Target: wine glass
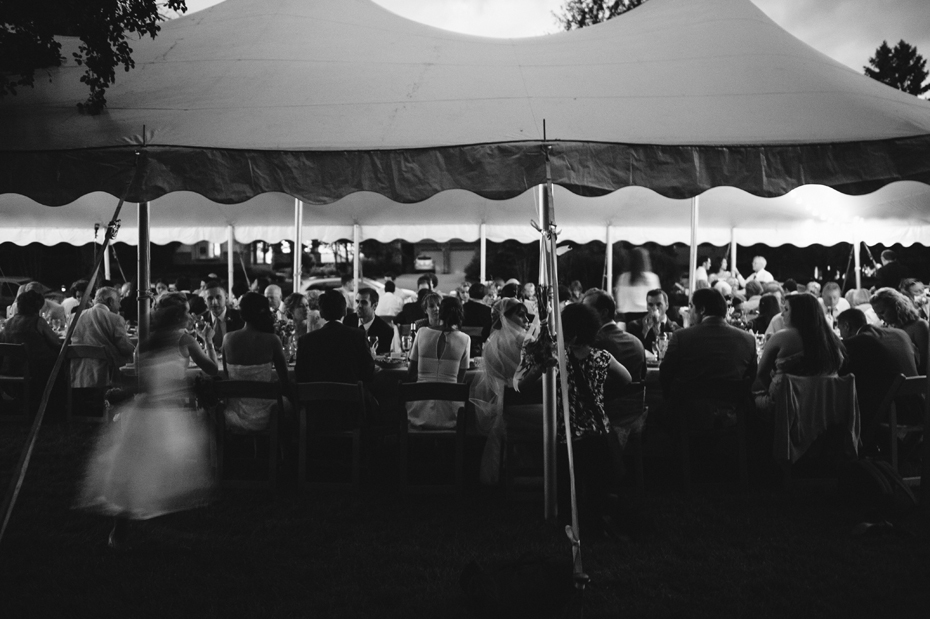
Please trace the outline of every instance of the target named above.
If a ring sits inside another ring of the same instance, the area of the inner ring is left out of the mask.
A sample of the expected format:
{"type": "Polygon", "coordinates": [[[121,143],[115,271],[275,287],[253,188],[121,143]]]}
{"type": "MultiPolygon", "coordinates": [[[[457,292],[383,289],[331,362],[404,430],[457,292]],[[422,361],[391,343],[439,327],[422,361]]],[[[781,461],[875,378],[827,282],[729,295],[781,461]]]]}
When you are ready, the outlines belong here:
{"type": "Polygon", "coordinates": [[[404,354],[405,358],[407,357],[410,350],[411,350],[413,341],[413,337],[409,335],[405,335],[401,337],[401,348],[404,354]]]}
{"type": "Polygon", "coordinates": [[[367,339],[369,347],[373,352],[376,352],[379,342],[378,338],[375,336],[368,336],[367,339]]]}

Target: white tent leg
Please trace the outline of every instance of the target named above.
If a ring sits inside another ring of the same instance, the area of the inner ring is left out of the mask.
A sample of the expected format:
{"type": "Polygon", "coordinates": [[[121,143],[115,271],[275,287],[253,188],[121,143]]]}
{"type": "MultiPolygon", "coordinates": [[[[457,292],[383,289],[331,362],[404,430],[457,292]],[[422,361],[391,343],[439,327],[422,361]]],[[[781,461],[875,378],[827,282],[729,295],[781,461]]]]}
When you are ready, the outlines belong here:
{"type": "Polygon", "coordinates": [[[855,284],[857,289],[861,288],[861,258],[860,254],[861,248],[861,243],[857,237],[854,241],[854,251],[853,249],[855,276],[855,284]]]}
{"type": "Polygon", "coordinates": [[[150,235],[149,202],[139,202],[138,207],[138,237],[137,260],[137,286],[138,308],[138,333],[139,341],[145,341],[149,336],[149,313],[150,308],[149,301],[150,275],[150,235]]]}
{"type": "Polygon", "coordinates": [[[730,257],[728,266],[730,271],[735,274],[736,272],[737,248],[735,229],[733,226],[730,231],[730,257]]]}
{"type": "Polygon", "coordinates": [[[104,248],[103,264],[104,266],[104,277],[107,281],[111,279],[110,262],[110,247],[105,245],[104,248]]]}
{"type": "MultiPolygon", "coordinates": [[[[353,260],[353,268],[354,290],[357,295],[360,285],[359,281],[360,277],[360,224],[353,224],[353,241],[354,245],[353,260]]],[[[352,309],[354,312],[354,306],[352,309]]]]}
{"type": "Polygon", "coordinates": [[[234,251],[235,245],[234,236],[234,226],[228,224],[227,229],[227,278],[228,294],[232,296],[232,290],[234,278],[234,251]]]}
{"type": "Polygon", "coordinates": [[[697,239],[697,232],[699,216],[699,196],[692,197],[691,222],[691,239],[689,261],[689,295],[693,295],[696,288],[696,279],[695,279],[697,264],[697,254],[698,250],[697,239]]]}
{"type": "Polygon", "coordinates": [[[480,266],[480,272],[479,279],[481,283],[487,281],[487,249],[486,245],[487,241],[486,234],[486,223],[481,223],[479,227],[480,249],[479,248],[480,254],[479,260],[480,266]]]}
{"type": "Polygon", "coordinates": [[[302,265],[302,250],[303,246],[302,239],[303,217],[303,203],[300,199],[295,199],[295,213],[293,259],[294,259],[293,270],[293,287],[292,292],[300,292],[302,265]]]}
{"type": "Polygon", "coordinates": [[[605,291],[613,298],[615,298],[613,290],[614,286],[613,275],[613,231],[612,226],[608,223],[606,231],[606,274],[605,291]]]}

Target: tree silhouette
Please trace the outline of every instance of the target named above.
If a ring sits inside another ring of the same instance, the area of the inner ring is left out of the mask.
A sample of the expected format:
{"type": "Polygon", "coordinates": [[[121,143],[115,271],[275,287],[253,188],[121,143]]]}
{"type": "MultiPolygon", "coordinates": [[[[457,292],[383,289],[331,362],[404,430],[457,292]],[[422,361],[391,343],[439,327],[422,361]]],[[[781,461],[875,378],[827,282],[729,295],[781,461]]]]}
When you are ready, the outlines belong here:
{"type": "Polygon", "coordinates": [[[610,19],[628,11],[642,4],[645,0],[568,0],[561,8],[561,14],[553,13],[561,27],[567,30],[571,30],[593,25],[610,19]]]}
{"type": "Polygon", "coordinates": [[[878,47],[873,57],[869,59],[870,66],[864,66],[865,75],[907,93],[917,96],[927,93],[930,89],[930,84],[923,85],[928,75],[926,67],[926,60],[918,53],[916,48],[901,40],[892,50],[885,41],[878,47]]]}
{"type": "Polygon", "coordinates": [[[73,54],[76,63],[87,68],[81,79],[91,90],[87,100],[77,105],[82,111],[92,114],[100,113],[106,105],[105,91],[115,80],[115,68],[121,64],[126,72],[135,66],[126,34],[155,38],[160,29],[159,22],[166,18],[159,12],[160,7],[178,12],[186,12],[186,0],[0,0],[0,96],[16,95],[18,86],[34,86],[36,72],[49,67],[59,66],[64,59],[61,55],[61,44],[54,39],[55,35],[78,36],[81,40],[79,51],[73,54]]]}

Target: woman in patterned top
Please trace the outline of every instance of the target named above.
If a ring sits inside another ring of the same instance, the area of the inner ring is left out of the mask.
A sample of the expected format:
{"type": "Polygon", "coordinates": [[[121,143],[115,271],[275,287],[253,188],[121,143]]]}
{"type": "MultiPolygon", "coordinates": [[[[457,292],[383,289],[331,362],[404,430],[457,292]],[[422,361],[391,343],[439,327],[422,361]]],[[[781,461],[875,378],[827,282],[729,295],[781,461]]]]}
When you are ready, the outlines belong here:
{"type": "MultiPolygon", "coordinates": [[[[604,404],[604,386],[608,377],[619,385],[631,383],[631,374],[609,352],[592,347],[600,326],[600,320],[595,310],[586,304],[569,304],[562,312],[562,328],[566,349],[566,360],[569,395],[570,421],[569,433],[573,446],[575,480],[582,528],[589,527],[594,534],[602,534],[610,516],[608,495],[615,491],[617,481],[617,470],[612,460],[608,441],[611,430],[604,404]]],[[[570,487],[565,430],[561,405],[561,381],[557,381],[558,388],[557,439],[558,508],[560,519],[567,522],[571,515],[570,487]]],[[[540,363],[525,355],[517,374],[517,380],[521,391],[539,379],[546,368],[556,362],[540,363]]]]}

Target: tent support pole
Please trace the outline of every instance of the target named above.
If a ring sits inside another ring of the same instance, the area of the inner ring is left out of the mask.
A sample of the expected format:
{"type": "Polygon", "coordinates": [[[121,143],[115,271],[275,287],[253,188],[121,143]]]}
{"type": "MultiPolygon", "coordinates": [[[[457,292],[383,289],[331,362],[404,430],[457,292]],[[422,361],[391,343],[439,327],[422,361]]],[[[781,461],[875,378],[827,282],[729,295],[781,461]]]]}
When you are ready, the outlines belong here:
{"type": "Polygon", "coordinates": [[[479,227],[480,249],[479,247],[480,255],[479,259],[480,267],[480,274],[479,279],[481,283],[487,281],[487,250],[486,243],[487,245],[486,224],[482,222],[479,227]]]}
{"type": "Polygon", "coordinates": [[[137,266],[138,326],[138,333],[139,341],[145,341],[149,336],[150,296],[149,292],[150,284],[150,216],[149,202],[139,202],[138,207],[138,233],[137,266]]]}
{"type": "Polygon", "coordinates": [[[732,273],[736,274],[737,248],[735,227],[731,227],[730,234],[730,252],[729,269],[732,273]]]}
{"type": "Polygon", "coordinates": [[[111,280],[110,263],[109,248],[105,247],[103,251],[104,278],[107,280],[111,280]]]}
{"type": "Polygon", "coordinates": [[[689,296],[693,295],[696,288],[696,282],[697,254],[698,250],[697,239],[697,232],[699,217],[699,196],[694,196],[691,202],[691,237],[689,257],[689,296]]]}
{"type": "Polygon", "coordinates": [[[353,241],[354,245],[353,258],[353,268],[354,290],[357,295],[359,287],[360,271],[360,225],[356,223],[353,226],[353,241]]]}
{"type": "Polygon", "coordinates": [[[605,291],[613,298],[615,298],[613,287],[614,289],[613,276],[613,247],[614,243],[613,236],[613,227],[608,223],[606,231],[606,274],[605,291]]]}
{"type": "Polygon", "coordinates": [[[861,242],[855,239],[853,253],[854,261],[855,283],[856,289],[862,288],[861,279],[861,258],[860,254],[861,248],[861,242]]]}
{"type": "MultiPolygon", "coordinates": [[[[544,414],[543,422],[544,509],[544,520],[555,523],[557,515],[556,437],[556,425],[557,403],[556,378],[554,372],[546,372],[543,376],[543,408],[544,414]]],[[[553,281],[553,274],[550,268],[548,253],[550,249],[544,233],[540,239],[540,283],[548,288],[549,301],[552,305],[548,320],[550,333],[555,334],[555,315],[559,310],[554,299],[558,298],[554,294],[558,282],[553,281]]],[[[542,231],[547,231],[550,226],[550,213],[549,196],[544,186],[540,184],[539,216],[542,231]]]]}
{"type": "Polygon", "coordinates": [[[294,202],[295,208],[295,224],[293,256],[294,261],[293,268],[293,287],[292,292],[300,292],[302,268],[302,255],[303,243],[302,239],[303,217],[303,202],[296,198],[294,202]]]}
{"type": "Polygon", "coordinates": [[[228,224],[227,229],[227,280],[228,294],[232,296],[232,289],[234,278],[234,247],[235,243],[234,238],[234,226],[228,224]]]}

